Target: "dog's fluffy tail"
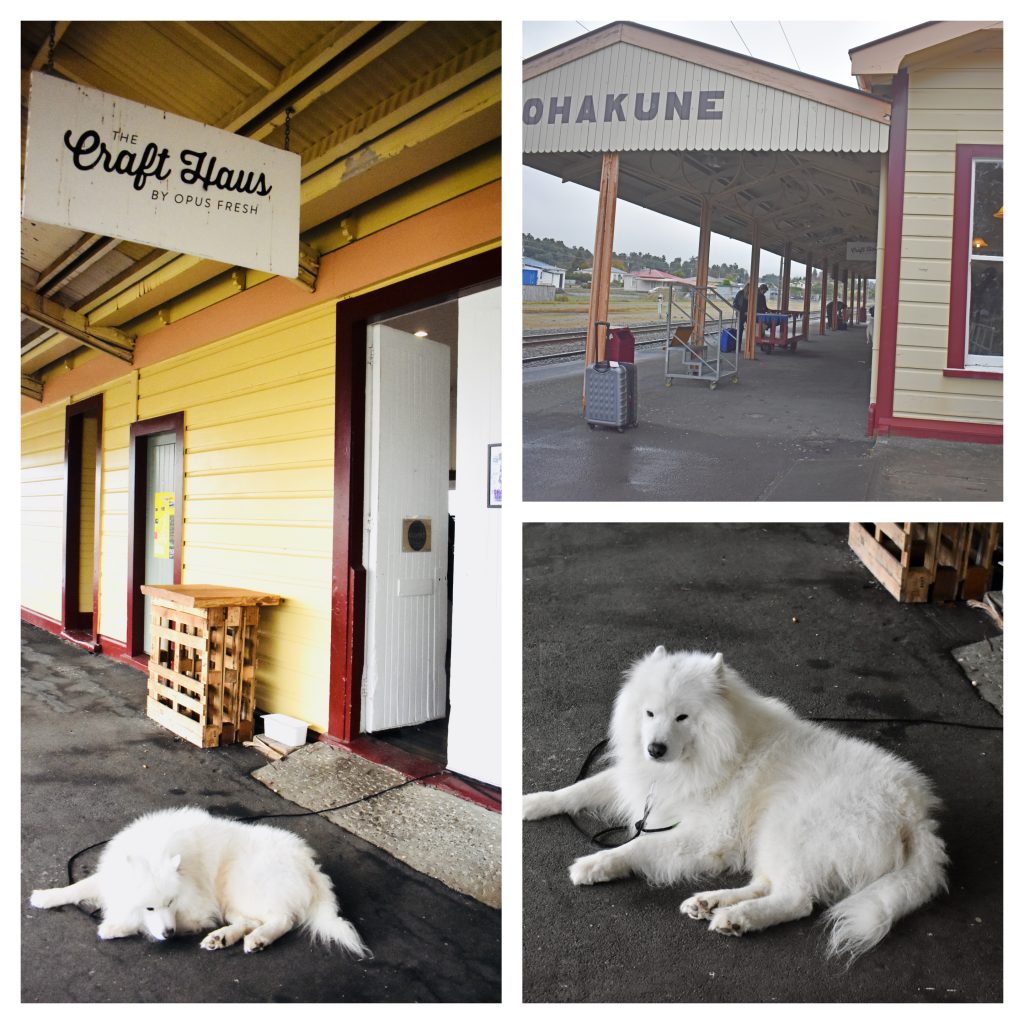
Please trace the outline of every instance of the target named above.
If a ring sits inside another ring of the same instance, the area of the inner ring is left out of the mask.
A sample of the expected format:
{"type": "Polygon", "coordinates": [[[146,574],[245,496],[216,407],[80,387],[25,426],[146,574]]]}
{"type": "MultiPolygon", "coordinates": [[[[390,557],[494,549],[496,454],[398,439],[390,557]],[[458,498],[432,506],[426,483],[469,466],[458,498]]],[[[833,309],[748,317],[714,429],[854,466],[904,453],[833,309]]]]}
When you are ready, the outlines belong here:
{"type": "Polygon", "coordinates": [[[829,956],[848,956],[852,960],[871,949],[887,934],[893,923],[947,888],[945,868],[948,858],[933,821],[923,820],[912,827],[908,827],[904,837],[905,860],[901,865],[860,890],[851,894],[826,912],[825,919],[832,927],[828,945],[829,956]]]}
{"type": "Polygon", "coordinates": [[[336,899],[329,880],[321,873],[317,871],[315,882],[318,893],[317,899],[310,909],[308,917],[304,925],[314,939],[329,945],[334,943],[358,958],[372,958],[373,954],[362,940],[354,926],[348,921],[340,916],[336,899]]]}

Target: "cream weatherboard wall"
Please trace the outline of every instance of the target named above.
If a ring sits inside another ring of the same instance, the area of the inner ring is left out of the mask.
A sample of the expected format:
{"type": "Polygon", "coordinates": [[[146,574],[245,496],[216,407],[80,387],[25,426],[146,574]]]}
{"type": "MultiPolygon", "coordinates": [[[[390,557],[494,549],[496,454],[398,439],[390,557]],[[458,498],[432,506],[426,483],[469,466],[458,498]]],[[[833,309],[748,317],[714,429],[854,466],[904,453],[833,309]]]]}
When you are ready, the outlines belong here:
{"type": "Polygon", "coordinates": [[[908,122],[903,233],[894,405],[895,417],[959,420],[997,424],[1002,422],[1002,381],[942,376],[947,360],[955,157],[957,144],[1002,144],[1002,48],[951,54],[909,69],[908,122]]]}
{"type": "Polygon", "coordinates": [[[67,403],[63,402],[23,416],[21,422],[22,494],[21,498],[22,566],[21,600],[23,607],[57,621],[61,620],[62,550],[65,422],[67,403]]]}
{"type": "MultiPolygon", "coordinates": [[[[335,306],[334,301],[129,374],[104,387],[103,476],[99,633],[124,643],[126,635],[129,424],[182,410],[185,416],[184,582],[232,585],[281,594],[285,601],[261,615],[257,702],[262,706],[299,717],[324,732],[328,723],[333,477],[335,306]]],[[[24,528],[23,604],[31,610],[60,619],[62,490],[65,405],[23,418],[24,528]]]]}

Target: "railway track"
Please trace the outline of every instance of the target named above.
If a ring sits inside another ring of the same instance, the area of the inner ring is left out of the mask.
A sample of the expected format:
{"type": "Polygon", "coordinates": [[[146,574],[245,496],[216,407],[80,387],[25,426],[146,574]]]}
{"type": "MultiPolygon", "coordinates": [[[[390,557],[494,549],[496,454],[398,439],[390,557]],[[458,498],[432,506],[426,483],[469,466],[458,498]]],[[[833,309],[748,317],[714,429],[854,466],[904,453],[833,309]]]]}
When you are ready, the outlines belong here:
{"type": "MultiPolygon", "coordinates": [[[[546,361],[565,360],[581,357],[585,354],[586,329],[574,329],[557,331],[538,331],[523,335],[523,363],[530,363],[546,361]]],[[[631,325],[637,347],[643,349],[663,347],[667,330],[664,321],[652,324],[631,325]]]]}

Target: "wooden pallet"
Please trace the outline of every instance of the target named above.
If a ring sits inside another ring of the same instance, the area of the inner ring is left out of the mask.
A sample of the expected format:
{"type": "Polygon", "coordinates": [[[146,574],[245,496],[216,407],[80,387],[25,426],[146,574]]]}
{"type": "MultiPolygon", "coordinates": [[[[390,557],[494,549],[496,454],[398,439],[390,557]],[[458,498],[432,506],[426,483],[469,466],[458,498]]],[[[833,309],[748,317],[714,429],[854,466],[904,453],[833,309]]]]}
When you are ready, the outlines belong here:
{"type": "Polygon", "coordinates": [[[897,600],[912,603],[980,598],[991,585],[994,569],[994,556],[1001,537],[1001,525],[990,523],[943,524],[935,523],[850,523],[849,544],[864,564],[897,600]]]}
{"type": "Polygon", "coordinates": [[[151,647],[147,701],[147,716],[199,747],[211,747],[252,740],[254,728],[256,668],[260,606],[279,603],[279,596],[225,588],[145,585],[142,590],[152,598],[151,647]]]}

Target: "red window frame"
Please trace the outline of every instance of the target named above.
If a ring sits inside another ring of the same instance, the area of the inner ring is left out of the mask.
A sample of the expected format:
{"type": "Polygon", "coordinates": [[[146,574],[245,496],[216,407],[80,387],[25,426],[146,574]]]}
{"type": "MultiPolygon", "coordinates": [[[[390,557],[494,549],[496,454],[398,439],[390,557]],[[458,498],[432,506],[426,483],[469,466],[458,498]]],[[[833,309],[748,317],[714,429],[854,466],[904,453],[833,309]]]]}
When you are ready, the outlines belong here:
{"type": "Polygon", "coordinates": [[[972,218],[973,168],[975,159],[1003,159],[1003,145],[960,144],[956,147],[949,317],[946,376],[979,379],[1003,379],[1003,371],[970,368],[965,366],[967,319],[968,284],[970,271],[970,237],[972,218]]]}

